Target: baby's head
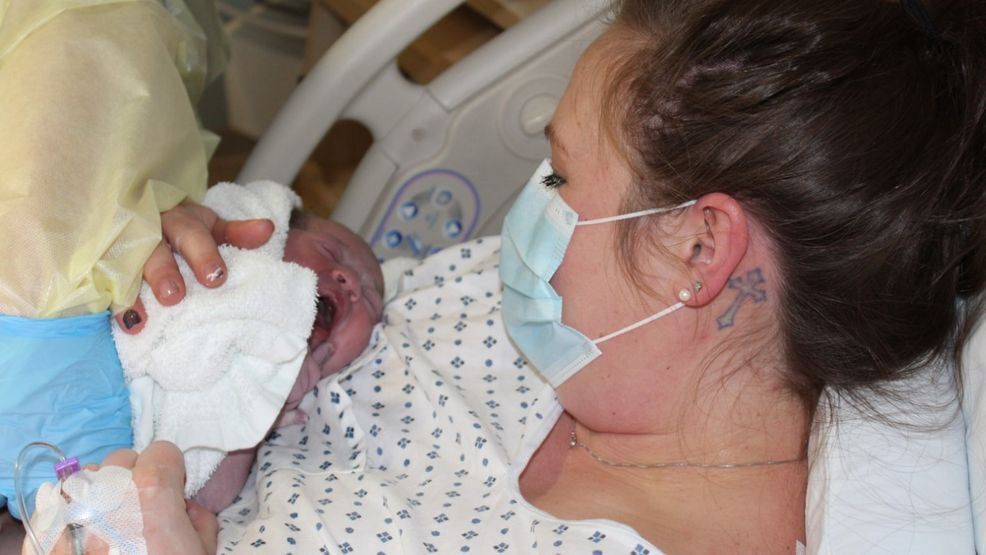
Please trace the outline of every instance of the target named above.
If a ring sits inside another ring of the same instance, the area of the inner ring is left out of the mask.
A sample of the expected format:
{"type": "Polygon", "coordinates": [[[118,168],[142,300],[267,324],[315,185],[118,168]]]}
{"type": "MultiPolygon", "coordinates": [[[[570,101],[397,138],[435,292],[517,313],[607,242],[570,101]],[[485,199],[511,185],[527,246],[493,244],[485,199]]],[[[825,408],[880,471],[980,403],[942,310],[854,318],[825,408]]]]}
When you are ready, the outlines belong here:
{"type": "Polygon", "coordinates": [[[296,211],[292,218],[285,251],[284,259],[314,270],[318,278],[318,302],[316,318],[309,341],[309,357],[319,370],[322,377],[337,371],[344,367],[363,351],[369,342],[373,327],[382,318],[383,302],[383,279],[379,263],[366,242],[358,236],[340,224],[296,211]]]}

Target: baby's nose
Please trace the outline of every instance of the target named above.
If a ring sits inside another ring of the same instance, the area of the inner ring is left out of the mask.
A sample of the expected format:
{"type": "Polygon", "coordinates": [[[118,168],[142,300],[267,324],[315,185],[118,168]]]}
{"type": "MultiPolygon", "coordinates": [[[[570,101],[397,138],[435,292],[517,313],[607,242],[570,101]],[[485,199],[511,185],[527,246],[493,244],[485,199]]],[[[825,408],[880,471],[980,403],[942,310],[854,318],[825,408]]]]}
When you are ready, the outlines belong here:
{"type": "Polygon", "coordinates": [[[347,295],[350,302],[354,302],[358,300],[360,295],[360,289],[357,275],[351,270],[347,268],[337,268],[332,271],[331,276],[347,295]]]}

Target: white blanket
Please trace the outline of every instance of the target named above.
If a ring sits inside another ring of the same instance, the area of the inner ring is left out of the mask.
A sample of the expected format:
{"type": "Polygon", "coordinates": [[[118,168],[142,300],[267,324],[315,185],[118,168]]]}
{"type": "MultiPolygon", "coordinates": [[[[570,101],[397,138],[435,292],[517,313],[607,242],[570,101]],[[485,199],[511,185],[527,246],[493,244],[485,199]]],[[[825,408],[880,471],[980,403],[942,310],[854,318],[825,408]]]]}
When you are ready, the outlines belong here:
{"type": "Polygon", "coordinates": [[[142,333],[127,336],[116,326],[114,335],[132,395],[135,449],[141,450],[153,440],[171,440],[184,451],[187,470],[186,495],[192,495],[199,490],[228,451],[256,446],[270,430],[295,380],[307,351],[307,340],[315,317],[316,275],[309,269],[282,261],[291,209],[301,202],[288,188],[271,182],[257,182],[244,187],[220,183],[209,191],[204,202],[225,219],[269,218],[275,222],[275,233],[269,242],[257,250],[243,250],[228,246],[219,247],[229,272],[225,285],[211,290],[198,283],[185,261],[178,260],[187,288],[186,299],[174,307],[162,307],[145,284],[140,294],[149,315],[142,333]]]}

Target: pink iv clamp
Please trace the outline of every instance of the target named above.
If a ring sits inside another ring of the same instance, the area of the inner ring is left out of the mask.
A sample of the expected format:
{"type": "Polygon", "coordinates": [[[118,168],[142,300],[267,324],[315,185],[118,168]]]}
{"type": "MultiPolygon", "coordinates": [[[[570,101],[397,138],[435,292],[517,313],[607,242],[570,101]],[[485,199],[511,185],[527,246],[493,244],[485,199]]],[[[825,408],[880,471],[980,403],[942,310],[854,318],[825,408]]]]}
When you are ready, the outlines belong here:
{"type": "Polygon", "coordinates": [[[138,493],[130,469],[114,466],[105,466],[96,470],[83,469],[77,457],[68,457],[57,447],[45,442],[32,442],[21,450],[14,467],[14,478],[18,507],[22,516],[28,542],[35,555],[81,555],[92,552],[126,555],[147,555],[147,548],[143,536],[143,519],[140,508],[138,493]],[[28,455],[45,449],[47,458],[54,454],[57,459],[53,466],[53,477],[58,481],[42,483],[35,499],[35,510],[29,520],[23,483],[28,465],[41,466],[37,461],[29,463],[28,455]]]}

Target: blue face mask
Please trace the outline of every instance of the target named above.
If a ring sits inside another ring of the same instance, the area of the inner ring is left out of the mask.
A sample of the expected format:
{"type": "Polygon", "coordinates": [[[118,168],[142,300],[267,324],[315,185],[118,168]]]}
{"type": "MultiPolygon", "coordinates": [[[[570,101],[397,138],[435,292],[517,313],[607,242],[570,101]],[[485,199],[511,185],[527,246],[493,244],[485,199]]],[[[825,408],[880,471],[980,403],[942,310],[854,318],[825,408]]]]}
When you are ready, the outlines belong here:
{"type": "Polygon", "coordinates": [[[563,260],[575,227],[608,223],[672,211],[694,205],[694,200],[669,208],[652,209],[611,217],[580,221],[577,213],[568,206],[556,190],[545,186],[541,181],[553,173],[549,160],[544,160],[522,191],[505,219],[502,232],[502,252],[499,272],[503,285],[502,311],[507,331],[516,347],[555,389],[601,354],[598,344],[650,323],[683,307],[684,303],[679,302],[649,317],[593,341],[580,332],[562,323],[562,301],[549,282],[563,260]]]}

